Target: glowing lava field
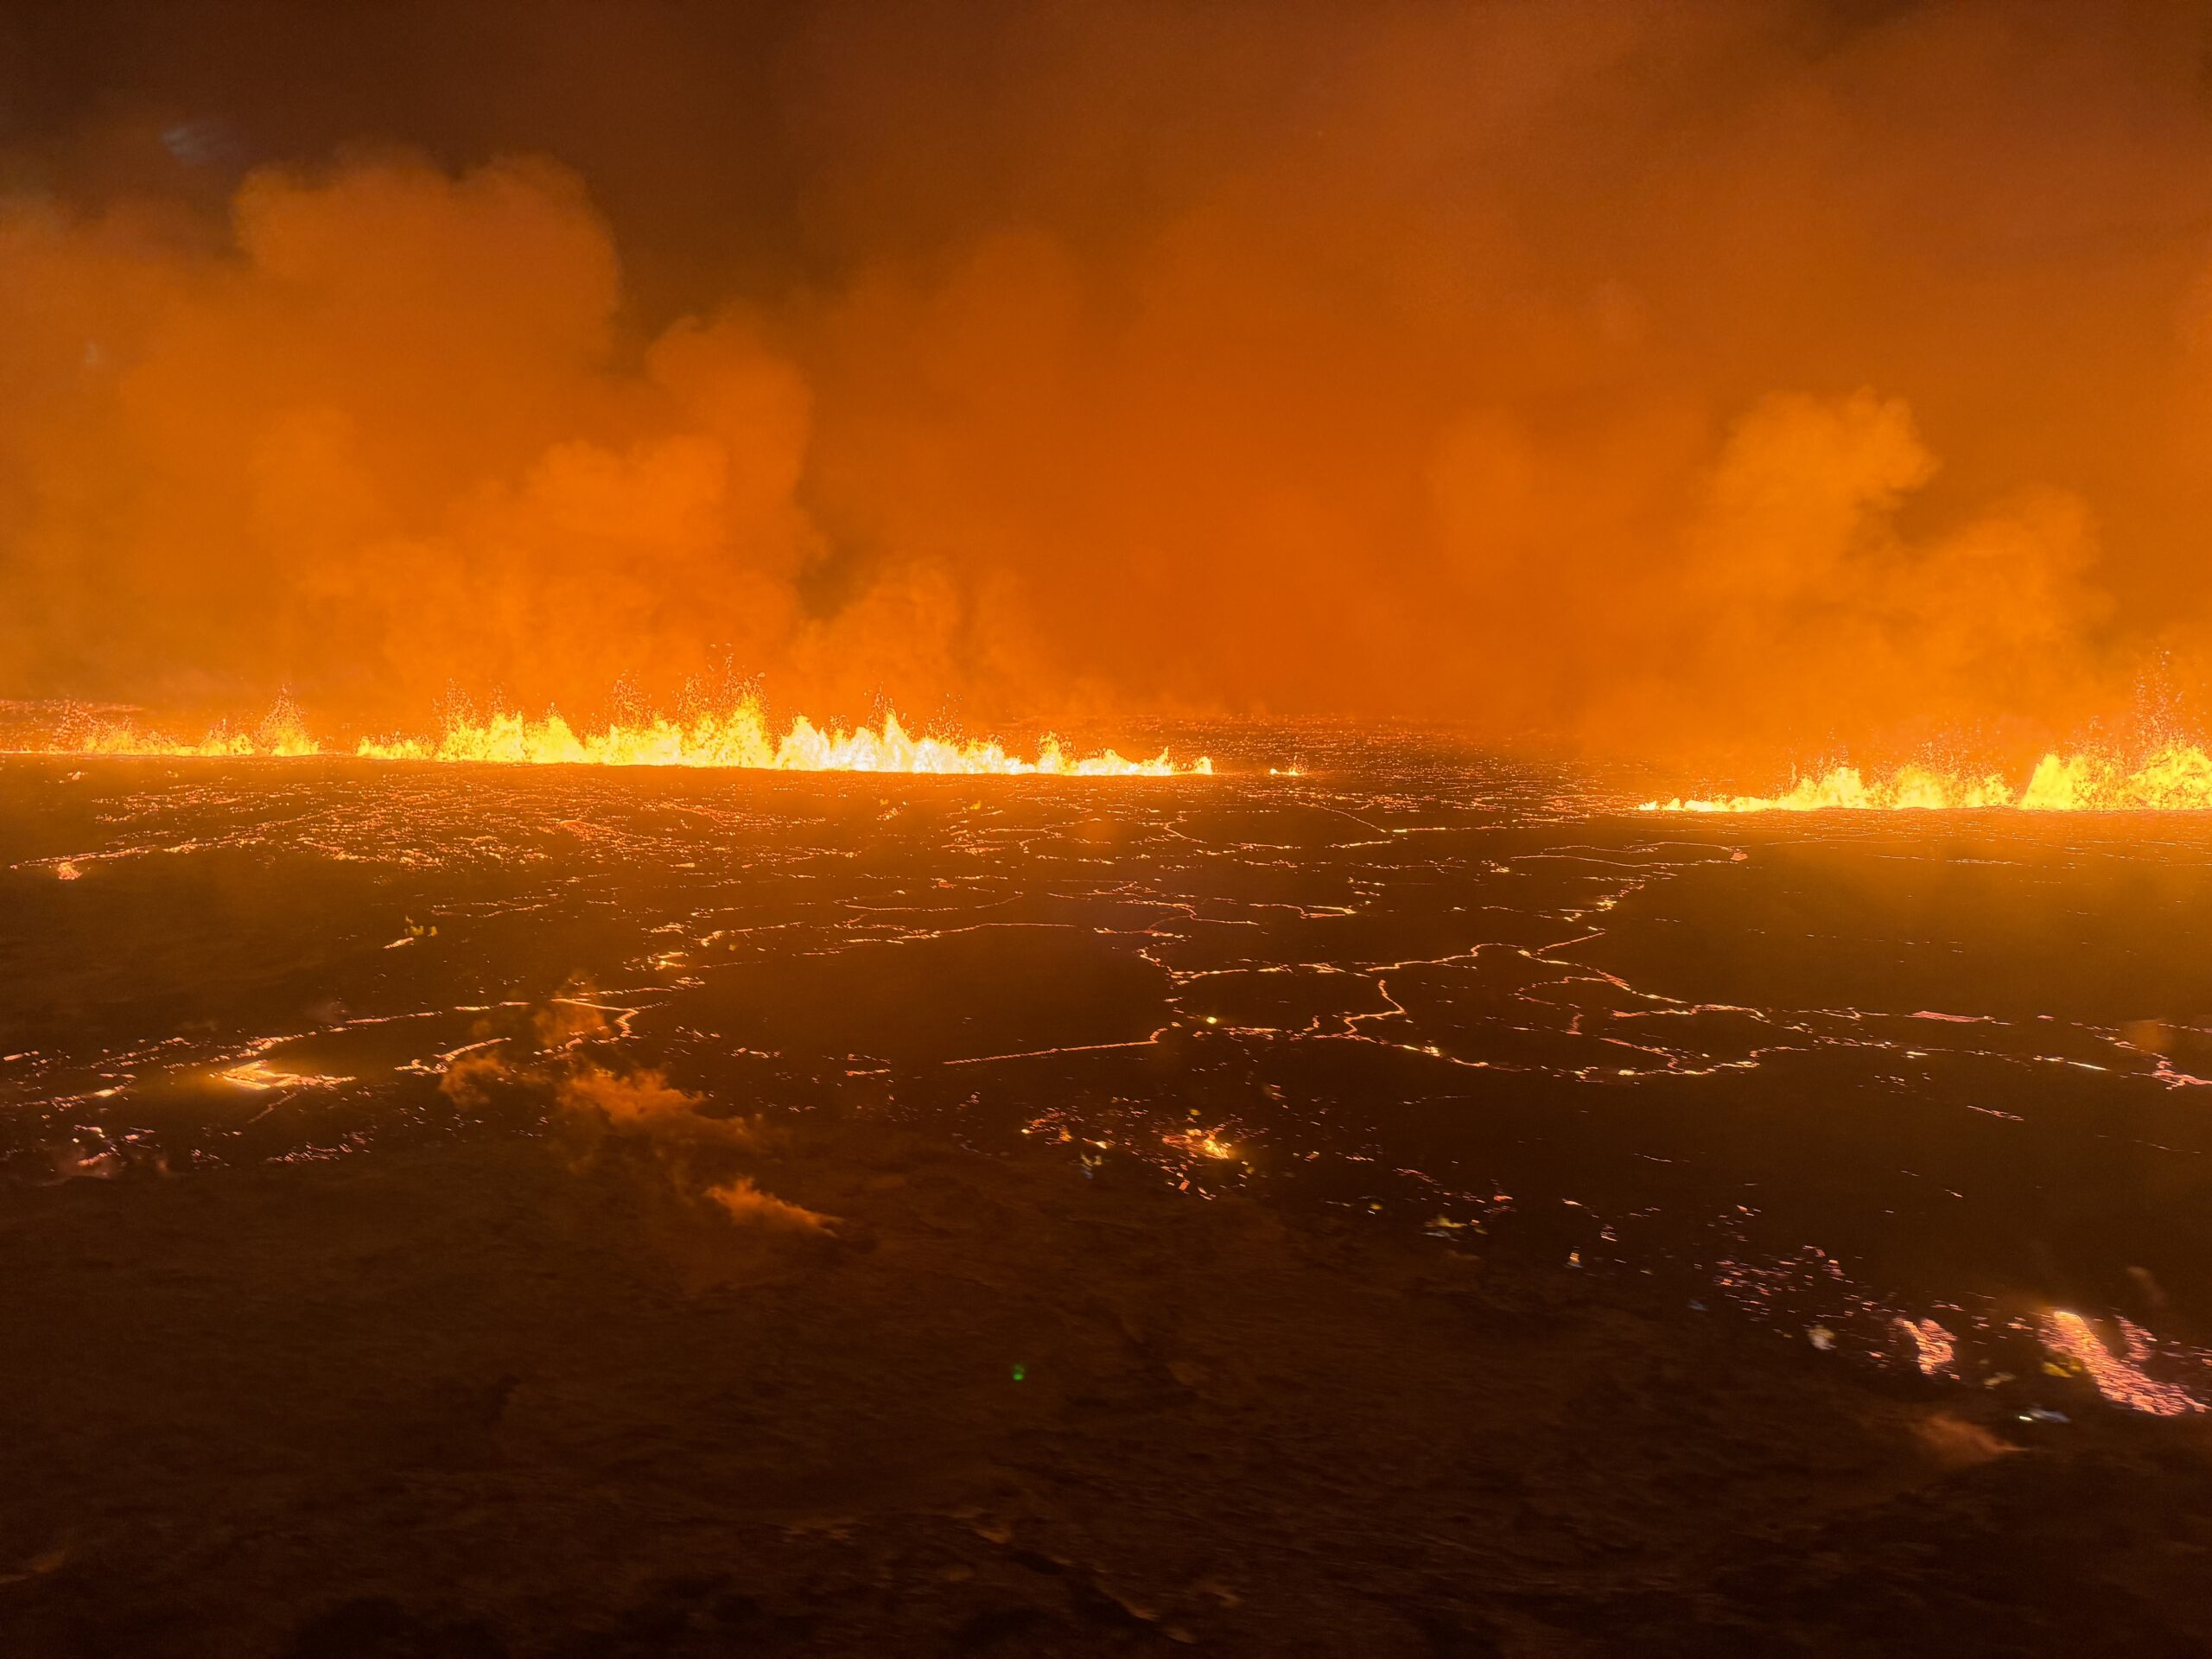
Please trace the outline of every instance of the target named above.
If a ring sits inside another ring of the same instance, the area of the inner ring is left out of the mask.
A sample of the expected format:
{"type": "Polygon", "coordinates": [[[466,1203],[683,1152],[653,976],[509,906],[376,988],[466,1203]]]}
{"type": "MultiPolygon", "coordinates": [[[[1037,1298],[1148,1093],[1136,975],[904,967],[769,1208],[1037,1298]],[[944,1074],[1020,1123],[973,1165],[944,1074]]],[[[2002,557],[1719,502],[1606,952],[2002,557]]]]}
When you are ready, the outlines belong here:
{"type": "Polygon", "coordinates": [[[1909,1613],[1936,1641],[2011,1652],[2050,1631],[2188,1631],[2206,1613],[2188,1539],[2200,1478],[2175,1448],[2204,1421],[2209,969],[2175,949],[2212,913],[2212,824],[2193,814],[1640,813],[1630,796],[1427,741],[1309,727],[1171,733],[1173,751],[1224,757],[1211,776],[956,777],[282,758],[40,756],[0,761],[0,1277],[10,1328],[42,1333],[1,1358],[0,1624],[29,1651],[634,1655],[739,1651],[1321,1651],[1696,1652],[1887,1637],[1909,1613]],[[2024,1586],[1994,1614],[1981,1587],[2000,1570],[2024,1586]],[[1688,1482],[1709,1526],[1678,1524],[1688,1482]]]}
{"type": "Polygon", "coordinates": [[[2158,1410],[2196,1410],[2212,1388],[2176,1311],[2207,1305],[2204,1102],[2212,1080],[2212,969],[2170,946],[2212,918],[2212,828],[2193,818],[1832,814],[1711,821],[1635,814],[1594,790],[1408,740],[1382,745],[1314,730],[1196,734],[1218,751],[1300,754],[1306,775],[1157,779],[842,779],[378,766],[358,761],[13,760],[4,767],[5,1170],[19,1180],[181,1176],[205,1166],[349,1157],[363,1147],[529,1132],[455,1079],[565,1007],[602,1063],[782,1119],[831,1110],[984,1147],[1040,1147],[1084,1176],[1120,1162],[1196,1202],[1228,1192],[1679,1287],[1681,1304],[1743,1315],[1883,1368],[1922,1365],[1916,1330],[1941,1332],[1941,1370],[1967,1384],[2041,1375],[2055,1311],[2095,1319],[2127,1375],[2164,1378],[2158,1410]]]}

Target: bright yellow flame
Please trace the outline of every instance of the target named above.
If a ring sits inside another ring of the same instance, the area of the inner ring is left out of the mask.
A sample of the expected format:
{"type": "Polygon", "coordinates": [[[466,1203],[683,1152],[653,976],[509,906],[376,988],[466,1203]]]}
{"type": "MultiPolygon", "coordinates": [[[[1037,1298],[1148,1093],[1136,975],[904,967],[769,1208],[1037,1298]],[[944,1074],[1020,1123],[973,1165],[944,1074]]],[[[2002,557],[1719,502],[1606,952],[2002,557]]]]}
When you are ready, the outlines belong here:
{"type": "Polygon", "coordinates": [[[301,758],[319,754],[321,747],[307,729],[298,708],[287,697],[280,697],[263,721],[249,730],[220,722],[199,741],[178,741],[122,721],[100,721],[86,725],[52,746],[57,751],[96,755],[188,758],[270,757],[301,758]]]}
{"type": "MultiPolygon", "coordinates": [[[[985,774],[1089,777],[1169,777],[1212,774],[1210,758],[1179,767],[1166,751],[1149,760],[1127,760],[1115,752],[1071,757],[1055,737],[1046,735],[1033,759],[1023,759],[994,741],[912,735],[892,712],[879,728],[823,729],[802,715],[778,736],[758,702],[746,701],[725,713],[706,712],[683,721],[657,715],[580,734],[556,712],[537,719],[510,711],[453,719],[438,738],[364,739],[353,752],[357,758],[377,760],[511,765],[598,765],[923,774],[985,774]]],[[[284,702],[251,733],[221,726],[198,742],[181,741],[121,721],[92,726],[55,744],[54,750],[73,753],[169,758],[301,757],[322,753],[289,703],[284,702]]]]}
{"type": "Polygon", "coordinates": [[[2193,810],[2212,809],[2212,755],[2198,744],[2174,742],[2135,762],[2094,752],[2044,754],[2024,785],[2015,789],[2001,774],[1939,770],[1913,764],[1871,780],[1853,766],[1839,766],[1817,777],[1802,778],[1785,791],[1771,796],[1730,796],[1646,801],[1643,810],[1699,813],[1741,813],[1832,810],[1948,810],[2012,809],[2037,811],[2193,810]]]}

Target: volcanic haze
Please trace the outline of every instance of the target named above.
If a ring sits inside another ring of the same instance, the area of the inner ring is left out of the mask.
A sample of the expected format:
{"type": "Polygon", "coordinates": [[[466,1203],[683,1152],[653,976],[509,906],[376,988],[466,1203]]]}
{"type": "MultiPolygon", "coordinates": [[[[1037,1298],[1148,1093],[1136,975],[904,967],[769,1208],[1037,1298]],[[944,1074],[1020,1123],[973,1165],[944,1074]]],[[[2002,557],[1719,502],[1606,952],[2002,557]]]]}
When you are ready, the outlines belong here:
{"type": "Polygon", "coordinates": [[[251,709],[279,693],[358,722],[416,715],[449,692],[587,709],[758,675],[775,696],[825,711],[1270,712],[1446,721],[1487,736],[1651,756],[1889,749],[1963,734],[2014,748],[2143,713],[2201,720],[2212,582],[2199,543],[2212,505],[2212,9],[2195,3],[1224,4],[671,7],[189,1],[150,10],[94,1],[0,20],[0,695],[251,709]]]}

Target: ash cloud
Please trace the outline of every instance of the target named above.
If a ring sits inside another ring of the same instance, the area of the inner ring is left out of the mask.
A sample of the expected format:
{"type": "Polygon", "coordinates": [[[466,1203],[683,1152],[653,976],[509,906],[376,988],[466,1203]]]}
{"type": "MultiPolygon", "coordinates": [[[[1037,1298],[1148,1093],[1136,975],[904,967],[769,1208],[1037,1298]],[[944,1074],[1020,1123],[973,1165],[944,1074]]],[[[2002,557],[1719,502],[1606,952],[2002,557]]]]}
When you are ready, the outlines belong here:
{"type": "Polygon", "coordinates": [[[50,72],[0,141],[0,696],[249,702],[288,684],[308,707],[366,721],[416,716],[450,689],[588,710],[615,690],[663,700],[734,664],[783,699],[850,715],[879,694],[923,712],[1259,711],[1414,716],[1503,738],[1668,755],[1903,746],[1967,730],[2024,745],[2124,712],[2152,664],[2186,702],[2202,691],[2212,575],[2196,553],[2212,411],[2212,111],[2203,7],[1958,4],[760,8],[740,21],[706,9],[339,7],[314,41],[241,0],[143,13],[93,5],[18,35],[50,72]],[[180,129],[222,132],[221,147],[164,144],[180,129]],[[214,49],[167,51],[194,21],[214,49]]]}

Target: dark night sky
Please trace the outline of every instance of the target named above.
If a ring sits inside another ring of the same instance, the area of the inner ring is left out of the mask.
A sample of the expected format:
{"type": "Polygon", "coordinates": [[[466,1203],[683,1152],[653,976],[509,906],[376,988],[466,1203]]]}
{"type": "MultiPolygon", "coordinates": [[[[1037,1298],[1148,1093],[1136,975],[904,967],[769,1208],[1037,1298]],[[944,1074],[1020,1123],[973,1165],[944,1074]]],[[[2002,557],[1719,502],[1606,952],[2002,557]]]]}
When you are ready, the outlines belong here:
{"type": "Polygon", "coordinates": [[[143,4],[92,3],[10,8],[0,18],[0,141],[12,151],[13,181],[84,194],[227,188],[245,167],[275,161],[323,160],[348,148],[405,143],[459,168],[519,149],[555,154],[582,171],[620,232],[647,308],[711,306],[727,283],[790,270],[804,257],[795,157],[778,89],[806,10],[791,4],[670,5],[387,3],[272,5],[268,0],[143,4]],[[199,140],[193,165],[178,163],[157,138],[182,126],[199,140]]]}

